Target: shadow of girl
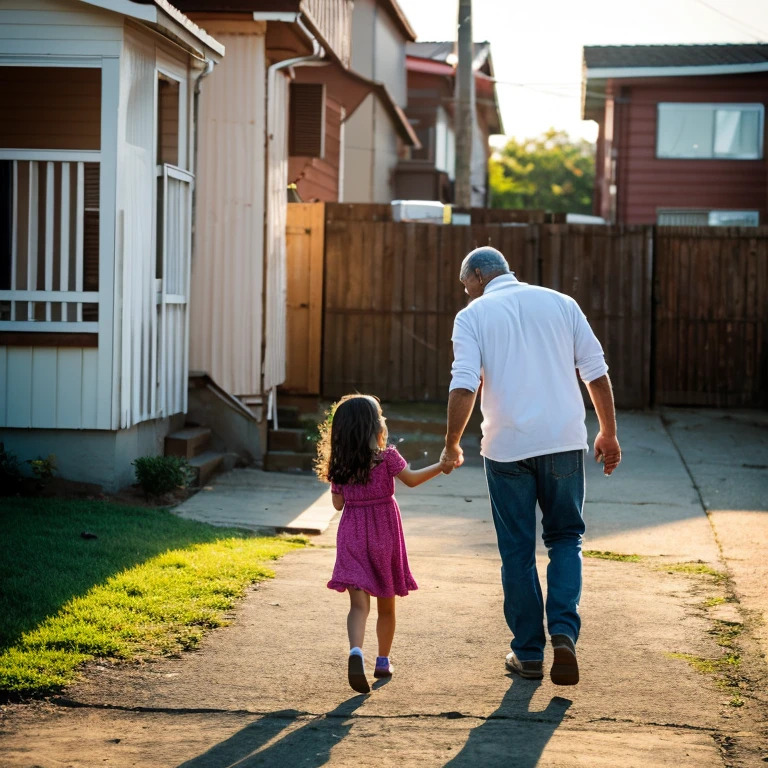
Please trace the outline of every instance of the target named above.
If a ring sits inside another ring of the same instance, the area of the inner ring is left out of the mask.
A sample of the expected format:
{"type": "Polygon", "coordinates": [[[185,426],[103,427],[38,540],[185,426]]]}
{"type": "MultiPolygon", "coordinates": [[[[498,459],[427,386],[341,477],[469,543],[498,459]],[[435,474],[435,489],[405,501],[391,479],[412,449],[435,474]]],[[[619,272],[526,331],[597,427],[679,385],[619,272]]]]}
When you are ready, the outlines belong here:
{"type": "Polygon", "coordinates": [[[530,704],[534,694],[541,685],[540,681],[522,680],[515,678],[499,706],[481,725],[471,731],[467,742],[455,757],[445,764],[444,768],[476,768],[481,765],[485,768],[534,768],[538,765],[544,749],[563,719],[572,702],[562,697],[553,697],[543,711],[530,711],[530,704]]]}
{"type": "Polygon", "coordinates": [[[357,695],[343,702],[333,710],[319,718],[314,717],[304,725],[280,736],[276,742],[263,749],[264,745],[273,740],[304,714],[296,710],[281,710],[265,715],[199,756],[180,764],[178,768],[256,768],[260,766],[290,766],[294,768],[317,768],[328,763],[331,750],[347,735],[352,725],[351,721],[345,722],[366,699],[366,695],[357,695]]]}

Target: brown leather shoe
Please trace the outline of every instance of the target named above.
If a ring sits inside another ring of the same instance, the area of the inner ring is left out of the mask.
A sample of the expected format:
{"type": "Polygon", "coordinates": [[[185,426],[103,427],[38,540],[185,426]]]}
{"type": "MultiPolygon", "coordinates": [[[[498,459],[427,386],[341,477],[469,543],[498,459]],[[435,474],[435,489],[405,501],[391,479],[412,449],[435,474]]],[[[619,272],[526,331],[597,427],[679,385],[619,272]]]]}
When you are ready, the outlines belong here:
{"type": "Polygon", "coordinates": [[[555,685],[576,685],[579,681],[579,672],[574,641],[568,635],[556,634],[551,637],[554,654],[553,663],[550,672],[550,678],[555,685]]]}
{"type": "Polygon", "coordinates": [[[506,655],[505,666],[508,671],[513,672],[526,679],[543,679],[543,663],[541,660],[535,661],[522,661],[518,659],[513,651],[506,655]]]}

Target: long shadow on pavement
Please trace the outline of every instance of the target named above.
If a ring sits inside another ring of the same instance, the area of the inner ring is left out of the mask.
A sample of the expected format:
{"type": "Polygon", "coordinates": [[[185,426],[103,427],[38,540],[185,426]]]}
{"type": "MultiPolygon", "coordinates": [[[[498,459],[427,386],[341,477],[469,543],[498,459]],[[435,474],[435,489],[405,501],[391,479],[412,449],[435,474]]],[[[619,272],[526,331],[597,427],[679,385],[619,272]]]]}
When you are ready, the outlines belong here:
{"type": "Polygon", "coordinates": [[[263,746],[274,739],[303,714],[291,709],[273,712],[260,718],[199,756],[181,764],[178,768],[226,768],[233,766],[240,768],[256,768],[260,766],[290,766],[294,768],[317,768],[327,764],[331,751],[348,733],[352,726],[351,715],[367,698],[363,695],[357,695],[343,702],[337,707],[320,718],[313,718],[304,725],[280,737],[272,744],[262,750],[263,746]]]}
{"type": "Polygon", "coordinates": [[[461,751],[443,767],[446,768],[493,768],[497,767],[535,768],[552,736],[563,720],[572,701],[558,696],[552,698],[543,711],[530,711],[530,703],[541,682],[522,680],[515,677],[497,709],[479,726],[471,731],[468,739],[461,751]]]}

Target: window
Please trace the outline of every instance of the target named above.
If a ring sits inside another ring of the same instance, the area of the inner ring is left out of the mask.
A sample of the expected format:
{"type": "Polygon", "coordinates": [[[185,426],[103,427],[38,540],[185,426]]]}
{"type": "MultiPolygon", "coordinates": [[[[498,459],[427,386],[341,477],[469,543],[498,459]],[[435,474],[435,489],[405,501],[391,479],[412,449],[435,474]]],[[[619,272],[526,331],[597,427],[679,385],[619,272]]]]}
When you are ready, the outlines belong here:
{"type": "Polygon", "coordinates": [[[291,83],[290,90],[289,125],[289,155],[324,158],[325,120],[325,88],[323,84],[291,83]]]}
{"type": "Polygon", "coordinates": [[[435,156],[434,160],[436,169],[447,173],[450,179],[453,179],[455,175],[455,137],[453,127],[449,118],[445,111],[442,107],[438,107],[436,124],[435,129],[435,156]]]}
{"type": "Polygon", "coordinates": [[[658,108],[657,137],[657,158],[709,159],[760,159],[763,155],[763,140],[764,106],[760,104],[721,104],[659,103],[658,108]]]}
{"type": "Polygon", "coordinates": [[[719,210],[708,212],[708,226],[759,226],[759,211],[719,210]]]}
{"type": "Polygon", "coordinates": [[[180,83],[158,71],[157,143],[156,151],[158,164],[180,165],[179,152],[179,121],[180,83]]]}
{"type": "Polygon", "coordinates": [[[657,214],[657,224],[663,226],[759,226],[759,211],[728,210],[684,209],[660,209],[657,214]]]}

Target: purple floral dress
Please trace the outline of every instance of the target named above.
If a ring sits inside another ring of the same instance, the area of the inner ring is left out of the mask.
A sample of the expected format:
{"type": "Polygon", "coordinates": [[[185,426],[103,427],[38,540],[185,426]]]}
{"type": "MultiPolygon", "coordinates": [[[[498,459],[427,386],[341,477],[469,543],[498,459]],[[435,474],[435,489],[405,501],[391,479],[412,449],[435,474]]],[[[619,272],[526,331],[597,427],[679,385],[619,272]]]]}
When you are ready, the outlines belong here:
{"type": "Polygon", "coordinates": [[[342,486],[331,484],[332,493],[343,494],[345,502],[337,534],[337,555],[332,577],[327,587],[344,593],[349,587],[360,589],[375,597],[387,598],[405,595],[418,588],[409,568],[399,508],[394,496],[394,477],[406,467],[407,463],[393,446],[389,446],[380,454],[381,462],[372,468],[368,484],[362,485],[349,484],[342,486]]]}

